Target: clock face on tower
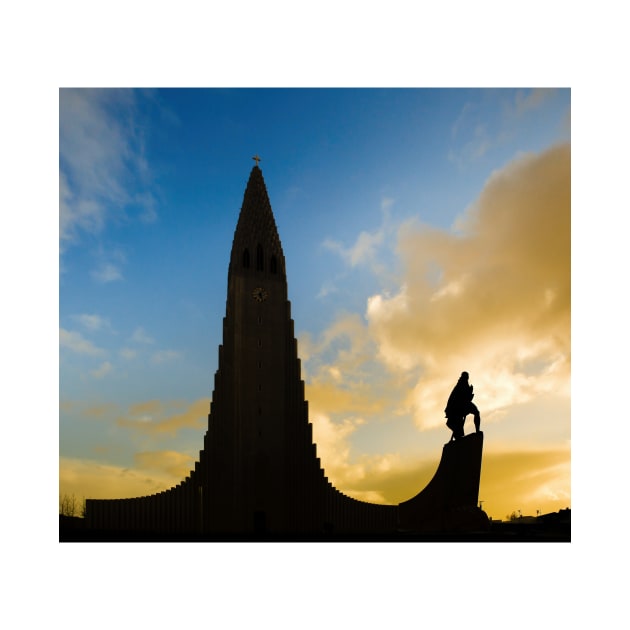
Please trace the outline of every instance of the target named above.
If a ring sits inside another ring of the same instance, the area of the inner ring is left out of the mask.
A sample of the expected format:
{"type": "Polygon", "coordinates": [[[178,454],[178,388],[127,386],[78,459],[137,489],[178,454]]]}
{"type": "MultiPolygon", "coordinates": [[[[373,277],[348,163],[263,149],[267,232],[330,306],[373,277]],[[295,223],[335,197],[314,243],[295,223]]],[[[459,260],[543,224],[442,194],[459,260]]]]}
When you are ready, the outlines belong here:
{"type": "Polygon", "coordinates": [[[265,300],[268,296],[268,294],[266,290],[260,287],[258,287],[253,290],[252,294],[253,298],[259,302],[261,302],[265,300]]]}

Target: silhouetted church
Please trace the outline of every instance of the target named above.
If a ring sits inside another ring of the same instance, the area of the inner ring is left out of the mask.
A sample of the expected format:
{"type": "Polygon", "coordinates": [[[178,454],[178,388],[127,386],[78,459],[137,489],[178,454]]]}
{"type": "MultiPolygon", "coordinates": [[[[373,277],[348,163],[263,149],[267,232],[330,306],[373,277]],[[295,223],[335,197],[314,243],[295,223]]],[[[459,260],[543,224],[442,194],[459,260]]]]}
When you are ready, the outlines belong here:
{"type": "Polygon", "coordinates": [[[333,487],[323,472],[313,440],[288,295],[284,255],[261,170],[257,163],[251,171],[233,240],[229,266],[226,312],[223,322],[223,338],[203,449],[190,475],[177,486],[154,495],[132,499],[86,500],[86,525],[93,530],[131,532],[136,531],[207,535],[238,534],[255,536],[264,532],[290,535],[330,533],[391,533],[399,531],[443,531],[478,527],[485,516],[477,507],[483,436],[481,432],[445,445],[436,476],[422,492],[400,505],[378,505],[352,499],[333,487]]]}

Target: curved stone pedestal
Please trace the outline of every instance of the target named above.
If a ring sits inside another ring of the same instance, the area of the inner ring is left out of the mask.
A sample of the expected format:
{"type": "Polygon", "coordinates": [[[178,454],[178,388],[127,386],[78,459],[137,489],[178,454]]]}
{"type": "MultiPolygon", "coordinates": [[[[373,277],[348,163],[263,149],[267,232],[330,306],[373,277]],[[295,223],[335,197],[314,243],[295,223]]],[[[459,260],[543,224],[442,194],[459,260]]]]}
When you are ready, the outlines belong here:
{"type": "Polygon", "coordinates": [[[458,440],[445,444],[438,468],[433,478],[421,492],[411,499],[399,504],[399,528],[403,531],[434,532],[486,530],[489,526],[488,516],[478,507],[478,501],[482,456],[483,432],[470,434],[458,440]]]}

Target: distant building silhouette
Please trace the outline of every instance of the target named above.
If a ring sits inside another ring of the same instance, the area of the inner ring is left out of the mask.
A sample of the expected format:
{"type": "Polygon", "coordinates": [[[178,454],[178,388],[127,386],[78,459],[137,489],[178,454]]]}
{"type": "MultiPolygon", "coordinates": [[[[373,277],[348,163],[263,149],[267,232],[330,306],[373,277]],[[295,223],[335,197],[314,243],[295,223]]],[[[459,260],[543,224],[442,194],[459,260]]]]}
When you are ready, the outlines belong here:
{"type": "Polygon", "coordinates": [[[354,500],[333,487],[322,469],[313,440],[288,295],[285,260],[261,169],[257,161],[250,174],[233,240],[229,265],[226,312],[207,430],[199,459],[187,478],[173,488],[154,495],[131,499],[86,500],[86,527],[99,531],[187,533],[211,536],[230,533],[254,536],[270,533],[293,535],[305,534],[416,531],[439,531],[480,527],[486,515],[477,508],[483,437],[480,432],[446,445],[435,477],[419,495],[398,505],[380,505],[354,500]]]}

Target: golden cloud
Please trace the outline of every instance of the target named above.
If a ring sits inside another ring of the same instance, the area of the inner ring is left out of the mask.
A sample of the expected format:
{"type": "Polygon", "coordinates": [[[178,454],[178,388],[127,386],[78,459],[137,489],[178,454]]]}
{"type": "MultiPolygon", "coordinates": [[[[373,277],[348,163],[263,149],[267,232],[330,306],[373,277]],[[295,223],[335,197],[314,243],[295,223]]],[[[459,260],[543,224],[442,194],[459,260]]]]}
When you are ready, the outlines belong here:
{"type": "MultiPolygon", "coordinates": [[[[348,413],[372,414],[381,413],[387,407],[392,405],[391,393],[396,391],[396,386],[401,380],[399,375],[386,374],[380,365],[375,363],[376,347],[368,329],[359,314],[343,314],[314,341],[307,335],[302,336],[300,356],[308,366],[303,372],[306,384],[306,397],[313,412],[329,414],[348,413]]],[[[398,392],[394,395],[398,402],[398,392]]]]}
{"type": "Polygon", "coordinates": [[[367,326],[359,315],[344,314],[315,341],[306,336],[304,343],[310,375],[306,388],[319,455],[329,478],[345,494],[384,503],[396,503],[409,499],[426,486],[437,469],[439,454],[428,455],[428,443],[413,452],[353,457],[352,446],[358,427],[377,417],[412,416],[419,429],[444,428],[444,407],[450,391],[462,370],[469,371],[475,387],[475,400],[482,413],[482,424],[501,420],[503,452],[485,452],[480,497],[496,519],[518,509],[526,512],[553,511],[570,505],[570,448],[556,448],[569,439],[567,417],[570,394],[570,255],[570,145],[561,145],[538,155],[523,155],[490,177],[476,202],[456,222],[452,230],[440,230],[411,221],[399,230],[398,252],[404,267],[398,292],[370,296],[366,307],[367,326]]]}
{"type": "Polygon", "coordinates": [[[151,400],[134,404],[129,407],[128,413],[133,416],[144,415],[150,415],[152,416],[162,414],[164,406],[162,402],[158,400],[151,400]]]}
{"type": "Polygon", "coordinates": [[[129,414],[119,417],[116,421],[117,426],[134,429],[143,433],[156,435],[167,433],[174,436],[183,428],[203,429],[206,425],[210,406],[210,399],[202,398],[192,403],[181,413],[172,414],[165,417],[158,417],[164,412],[165,406],[158,401],[150,401],[133,405],[129,410],[129,414]]]}
{"type": "Polygon", "coordinates": [[[59,474],[59,490],[60,494],[74,495],[78,498],[106,499],[113,498],[130,498],[148,495],[163,491],[181,482],[181,477],[153,470],[148,471],[104,464],[90,460],[66,458],[62,457],[60,461],[59,474]]]}
{"type": "Polygon", "coordinates": [[[81,412],[86,416],[99,418],[100,417],[105,417],[114,413],[118,410],[118,406],[113,403],[106,403],[102,404],[96,405],[84,408],[81,412]]]}
{"type": "Polygon", "coordinates": [[[348,418],[339,423],[333,422],[329,416],[324,414],[311,412],[310,417],[313,427],[313,439],[317,446],[317,451],[328,478],[332,484],[338,487],[349,481],[355,481],[363,477],[365,473],[362,465],[351,465],[350,460],[350,449],[347,439],[363,421],[359,418],[348,418]]]}
{"type": "Polygon", "coordinates": [[[404,282],[395,296],[375,295],[368,300],[367,315],[370,331],[377,342],[381,359],[393,370],[423,369],[423,375],[407,399],[419,426],[428,427],[441,423],[443,405],[460,372],[467,369],[476,383],[479,400],[488,411],[526,400],[542,392],[567,391],[570,374],[570,145],[561,145],[538,155],[524,155],[491,176],[476,203],[456,222],[456,231],[443,231],[411,221],[400,230],[399,251],[405,268],[404,282]]]}
{"type": "Polygon", "coordinates": [[[194,467],[194,458],[188,455],[174,451],[147,451],[134,454],[134,460],[139,469],[164,472],[180,480],[184,479],[194,467]]]}
{"type": "Polygon", "coordinates": [[[350,388],[344,389],[334,382],[324,382],[316,380],[307,385],[305,389],[307,399],[312,412],[325,411],[329,413],[377,413],[384,408],[386,402],[374,396],[372,388],[366,384],[357,384],[350,388]]]}

